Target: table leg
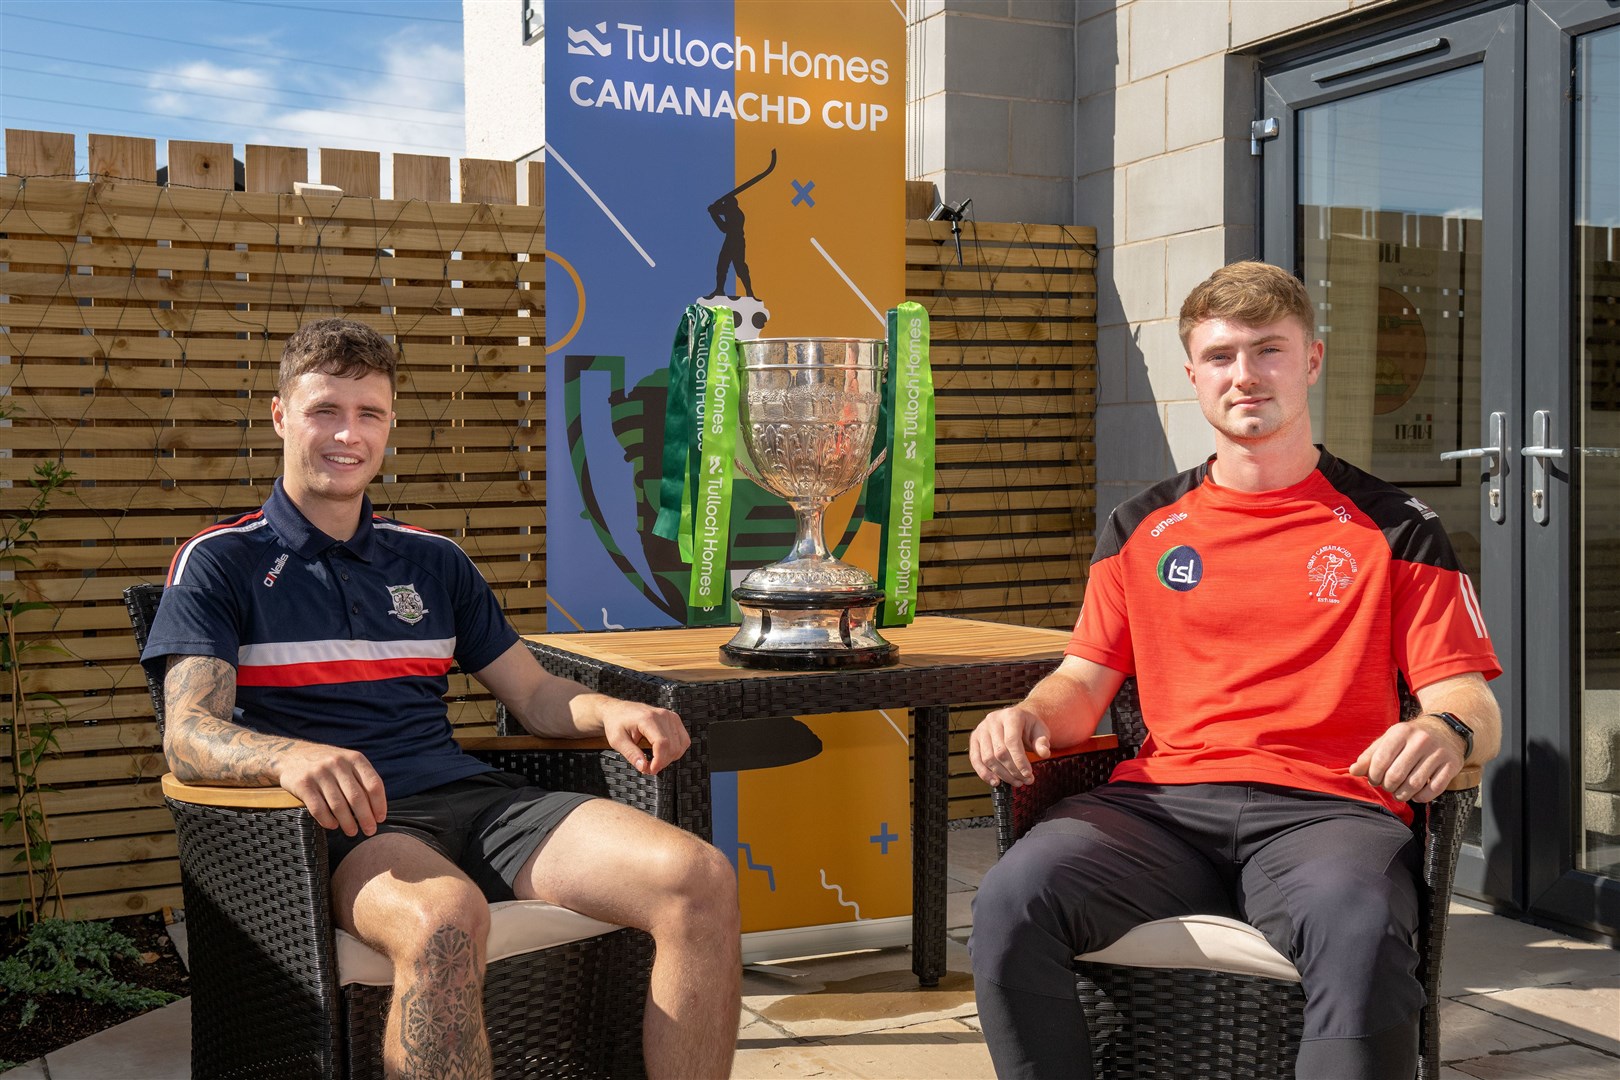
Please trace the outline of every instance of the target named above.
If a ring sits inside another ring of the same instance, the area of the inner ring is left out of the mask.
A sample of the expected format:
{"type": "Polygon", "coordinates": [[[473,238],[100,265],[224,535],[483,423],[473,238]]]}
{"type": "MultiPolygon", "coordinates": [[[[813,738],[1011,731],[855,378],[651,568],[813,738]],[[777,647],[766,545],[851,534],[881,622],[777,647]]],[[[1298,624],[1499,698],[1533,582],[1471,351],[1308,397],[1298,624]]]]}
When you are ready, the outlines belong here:
{"type": "Polygon", "coordinates": [[[913,713],[913,970],[923,987],[937,986],[946,968],[946,891],[949,728],[949,707],[914,708],[913,713]]]}

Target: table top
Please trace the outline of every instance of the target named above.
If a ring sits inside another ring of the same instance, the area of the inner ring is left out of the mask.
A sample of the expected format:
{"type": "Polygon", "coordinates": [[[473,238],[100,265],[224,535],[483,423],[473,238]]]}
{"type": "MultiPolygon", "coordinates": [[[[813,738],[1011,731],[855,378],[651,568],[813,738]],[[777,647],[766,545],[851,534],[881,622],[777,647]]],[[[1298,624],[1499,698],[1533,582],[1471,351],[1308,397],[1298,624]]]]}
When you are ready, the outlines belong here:
{"type": "Polygon", "coordinates": [[[794,672],[731,667],[721,662],[719,648],[736,632],[733,626],[533,635],[525,638],[547,668],[615,696],[664,704],[679,711],[688,722],[898,706],[929,707],[986,703],[1018,699],[1061,662],[1070,634],[1064,631],[924,615],[907,627],[884,628],[883,635],[899,647],[899,661],[888,667],[794,672]]]}
{"type": "Polygon", "coordinates": [[[1060,660],[1071,635],[1066,631],[937,616],[921,616],[908,626],[882,629],[883,636],[899,648],[899,662],[886,669],[835,669],[818,672],[788,672],[727,666],[720,659],[720,647],[736,633],[736,626],[658,629],[654,630],[527,635],[529,642],[604,663],[674,681],[693,682],[814,676],[846,678],[868,672],[928,669],[944,666],[1060,660]]]}

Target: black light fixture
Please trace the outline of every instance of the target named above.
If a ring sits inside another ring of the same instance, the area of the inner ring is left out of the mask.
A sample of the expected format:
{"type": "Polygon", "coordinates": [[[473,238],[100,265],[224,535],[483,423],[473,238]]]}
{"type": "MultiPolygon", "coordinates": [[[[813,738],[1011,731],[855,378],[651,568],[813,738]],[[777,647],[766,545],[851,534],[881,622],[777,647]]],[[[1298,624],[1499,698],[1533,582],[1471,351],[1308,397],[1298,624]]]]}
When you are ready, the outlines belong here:
{"type": "Polygon", "coordinates": [[[960,237],[961,229],[960,225],[972,200],[970,196],[954,206],[940,199],[926,219],[932,221],[949,221],[957,255],[959,266],[963,265],[963,261],[960,237]]]}

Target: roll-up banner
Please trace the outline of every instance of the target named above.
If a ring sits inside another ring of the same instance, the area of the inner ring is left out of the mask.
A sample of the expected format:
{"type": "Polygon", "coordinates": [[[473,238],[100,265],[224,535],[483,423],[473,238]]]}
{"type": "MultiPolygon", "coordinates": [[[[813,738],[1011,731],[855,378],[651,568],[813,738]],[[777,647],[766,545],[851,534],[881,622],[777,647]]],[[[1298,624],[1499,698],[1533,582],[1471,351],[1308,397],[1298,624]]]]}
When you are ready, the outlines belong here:
{"type": "MultiPolygon", "coordinates": [[[[667,424],[684,415],[686,434],[700,435],[708,353],[672,364],[671,341],[691,326],[690,305],[724,308],[736,337],[887,336],[886,311],[904,300],[904,14],[893,0],[640,0],[547,0],[545,18],[548,627],[557,632],[692,624],[736,618],[730,602],[694,618],[692,553],[656,532],[667,424]],[[692,408],[669,400],[671,367],[692,408]]],[[[716,843],[738,866],[747,958],[909,942],[911,840],[905,715],[877,711],[720,724],[711,731],[716,843]]],[[[750,570],[784,556],[794,536],[792,511],[739,475],[731,486],[725,593],[750,570]]],[[[862,492],[856,489],[829,508],[824,533],[835,554],[878,574],[880,529],[864,521],[862,492]]]]}

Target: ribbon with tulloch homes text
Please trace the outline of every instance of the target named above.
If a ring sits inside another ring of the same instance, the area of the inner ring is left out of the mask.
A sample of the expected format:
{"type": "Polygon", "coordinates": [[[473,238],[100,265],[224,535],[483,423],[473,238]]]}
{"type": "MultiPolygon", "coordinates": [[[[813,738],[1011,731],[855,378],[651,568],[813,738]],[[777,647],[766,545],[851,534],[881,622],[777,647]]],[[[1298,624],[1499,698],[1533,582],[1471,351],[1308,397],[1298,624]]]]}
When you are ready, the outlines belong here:
{"type": "Polygon", "coordinates": [[[880,555],[879,578],[886,593],[879,625],[890,626],[909,624],[915,617],[920,569],[921,525],[933,517],[935,469],[935,405],[929,353],[929,318],[926,310],[918,303],[906,302],[888,312],[889,376],[885,384],[881,430],[888,434],[888,457],[867,489],[867,516],[882,515],[885,536],[880,555]]]}
{"type": "Polygon", "coordinates": [[[653,529],[655,535],[677,543],[682,562],[691,562],[692,502],[699,466],[697,451],[701,441],[697,408],[705,391],[707,351],[714,321],[713,312],[703,305],[692,304],[683,313],[673,341],[668,376],[658,512],[653,529]]]}
{"type": "Polygon", "coordinates": [[[700,469],[693,495],[691,576],[688,601],[689,623],[729,622],[728,555],[739,388],[734,351],[734,328],[730,311],[723,306],[713,309],[713,330],[709,340],[703,408],[700,418],[700,469]]]}

